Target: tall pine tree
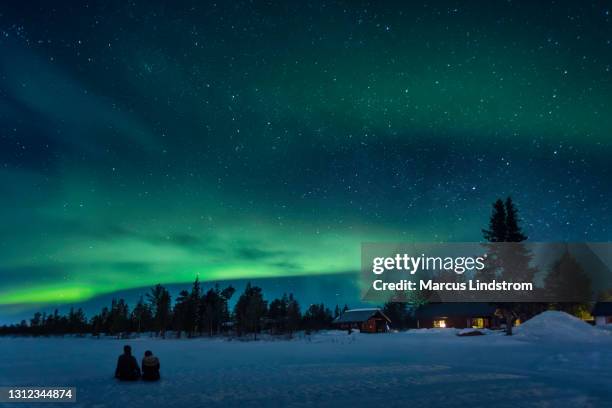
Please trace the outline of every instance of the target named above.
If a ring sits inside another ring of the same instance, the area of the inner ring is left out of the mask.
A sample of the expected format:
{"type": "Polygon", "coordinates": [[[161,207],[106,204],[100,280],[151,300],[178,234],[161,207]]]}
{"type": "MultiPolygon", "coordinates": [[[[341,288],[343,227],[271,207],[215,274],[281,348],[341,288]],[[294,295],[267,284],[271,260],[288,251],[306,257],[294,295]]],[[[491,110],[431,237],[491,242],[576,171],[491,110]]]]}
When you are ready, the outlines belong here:
{"type": "Polygon", "coordinates": [[[165,337],[166,330],[171,320],[171,296],[167,289],[160,284],[156,284],[147,295],[148,300],[152,311],[154,328],[157,333],[163,337],[165,337]]]}
{"type": "Polygon", "coordinates": [[[506,198],[505,205],[506,220],[505,225],[505,232],[506,236],[503,242],[522,242],[527,240],[527,236],[523,234],[521,227],[519,225],[520,220],[518,216],[518,211],[515,206],[510,196],[506,198]]]}
{"type": "Polygon", "coordinates": [[[267,304],[263,297],[261,288],[254,286],[249,282],[246,287],[245,290],[238,300],[234,309],[234,313],[237,329],[239,334],[246,333],[253,333],[255,339],[257,338],[257,334],[261,329],[262,318],[264,317],[267,311],[267,304]]]}
{"type": "Polygon", "coordinates": [[[489,225],[488,229],[484,229],[482,230],[484,238],[489,242],[505,242],[507,237],[506,216],[506,209],[502,200],[498,199],[493,205],[493,211],[489,221],[489,225]]]}
{"type": "MultiPolygon", "coordinates": [[[[489,279],[499,278],[513,281],[532,282],[536,271],[530,264],[532,256],[528,248],[520,243],[527,239],[520,226],[520,219],[518,215],[518,210],[509,196],[504,202],[500,199],[495,201],[488,228],[482,230],[484,238],[491,243],[488,247],[488,266],[477,277],[489,279]],[[511,244],[495,245],[501,243],[513,243],[511,244]]],[[[530,314],[537,308],[534,304],[510,302],[500,302],[495,304],[505,320],[507,334],[511,336],[514,323],[521,315],[530,314]]]]}

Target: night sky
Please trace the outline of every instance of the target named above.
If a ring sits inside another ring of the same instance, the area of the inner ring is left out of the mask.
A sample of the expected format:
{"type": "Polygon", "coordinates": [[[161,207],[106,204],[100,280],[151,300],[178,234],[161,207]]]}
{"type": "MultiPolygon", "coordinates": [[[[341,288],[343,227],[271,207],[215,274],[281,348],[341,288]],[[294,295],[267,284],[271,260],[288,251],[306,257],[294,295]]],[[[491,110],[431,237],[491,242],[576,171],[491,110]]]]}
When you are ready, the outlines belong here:
{"type": "MultiPolygon", "coordinates": [[[[175,284],[191,282],[197,274],[204,281],[294,277],[329,278],[358,270],[361,241],[478,241],[494,200],[511,194],[518,206],[531,241],[610,241],[612,172],[612,6],[599,2],[379,2],[207,2],[56,3],[3,3],[0,15],[0,314],[55,304],[66,305],[158,283],[175,284]]],[[[321,301],[333,301],[335,288],[320,292],[321,301]]]]}

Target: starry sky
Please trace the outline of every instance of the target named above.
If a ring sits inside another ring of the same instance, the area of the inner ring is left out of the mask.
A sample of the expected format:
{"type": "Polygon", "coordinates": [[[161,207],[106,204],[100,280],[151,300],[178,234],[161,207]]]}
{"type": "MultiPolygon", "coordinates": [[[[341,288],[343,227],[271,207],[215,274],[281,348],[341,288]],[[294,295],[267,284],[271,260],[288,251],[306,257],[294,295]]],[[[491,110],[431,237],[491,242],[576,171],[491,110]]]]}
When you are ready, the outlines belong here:
{"type": "Polygon", "coordinates": [[[198,276],[206,282],[266,278],[326,279],[319,292],[322,302],[333,298],[338,289],[328,281],[357,272],[362,241],[478,241],[495,198],[513,195],[531,241],[610,241],[612,177],[612,6],[601,2],[553,1],[394,2],[362,1],[102,2],[54,3],[42,1],[21,5],[14,1],[0,7],[0,315],[47,305],[66,305],[155,284],[186,284],[198,276]]]}

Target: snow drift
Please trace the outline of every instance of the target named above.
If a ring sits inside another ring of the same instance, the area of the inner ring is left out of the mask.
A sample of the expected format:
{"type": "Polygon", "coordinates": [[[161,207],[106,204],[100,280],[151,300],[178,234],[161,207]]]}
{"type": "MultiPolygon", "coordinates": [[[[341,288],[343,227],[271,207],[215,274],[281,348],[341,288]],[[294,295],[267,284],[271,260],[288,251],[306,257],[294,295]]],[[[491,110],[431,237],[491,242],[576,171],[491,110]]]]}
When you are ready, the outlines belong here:
{"type": "Polygon", "coordinates": [[[534,317],[515,329],[517,336],[525,339],[562,341],[575,342],[594,342],[611,339],[611,336],[606,332],[602,331],[578,318],[564,312],[556,311],[546,311],[534,317]]]}

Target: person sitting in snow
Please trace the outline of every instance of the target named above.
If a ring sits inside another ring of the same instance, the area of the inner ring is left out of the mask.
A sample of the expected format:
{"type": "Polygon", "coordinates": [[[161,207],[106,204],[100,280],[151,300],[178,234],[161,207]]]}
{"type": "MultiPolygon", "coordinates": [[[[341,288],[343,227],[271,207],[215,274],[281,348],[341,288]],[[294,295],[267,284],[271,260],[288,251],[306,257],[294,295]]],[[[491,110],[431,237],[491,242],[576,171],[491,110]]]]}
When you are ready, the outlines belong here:
{"type": "Polygon", "coordinates": [[[144,355],[142,362],[142,379],[146,381],[155,381],[160,379],[160,374],[159,372],[160,368],[160,364],[158,359],[151,351],[147,350],[144,355]]]}
{"type": "Polygon", "coordinates": [[[129,345],[125,345],[123,354],[119,356],[115,373],[115,378],[116,378],[122,381],[134,381],[140,379],[140,369],[136,360],[131,353],[131,348],[129,345]]]}

